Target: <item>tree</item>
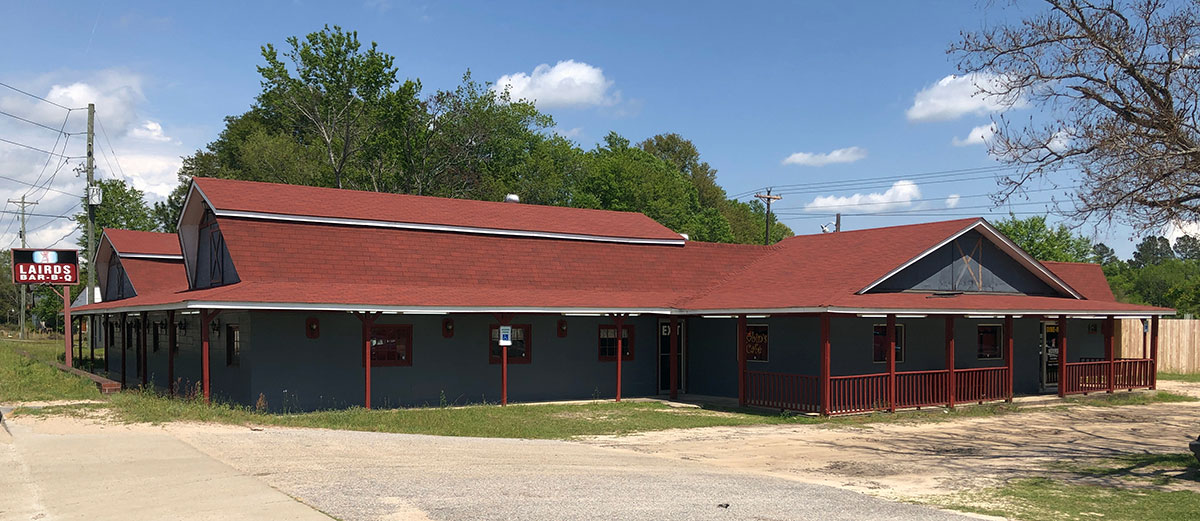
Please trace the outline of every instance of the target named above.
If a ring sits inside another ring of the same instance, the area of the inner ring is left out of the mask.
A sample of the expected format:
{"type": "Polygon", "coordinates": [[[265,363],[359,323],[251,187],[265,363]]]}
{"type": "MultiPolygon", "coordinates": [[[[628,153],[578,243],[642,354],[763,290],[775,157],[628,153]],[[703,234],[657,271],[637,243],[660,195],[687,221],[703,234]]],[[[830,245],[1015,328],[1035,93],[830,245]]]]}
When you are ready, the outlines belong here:
{"type": "Polygon", "coordinates": [[[1073,234],[1066,225],[1060,224],[1056,227],[1051,227],[1047,224],[1045,216],[1032,216],[1021,220],[1012,215],[1007,219],[994,223],[995,227],[1028,253],[1038,260],[1043,261],[1074,262],[1089,262],[1093,257],[1093,245],[1089,239],[1073,234]]]}
{"type": "Polygon", "coordinates": [[[996,135],[989,145],[993,154],[1020,169],[1005,180],[1001,200],[1021,191],[1030,181],[1066,169],[1080,169],[1076,206],[1067,213],[1082,220],[1091,217],[1121,220],[1144,232],[1171,222],[1200,220],[1200,54],[1200,3],[1159,0],[1115,0],[1095,3],[1081,0],[1046,0],[1050,10],[1011,23],[966,33],[949,50],[959,58],[959,70],[974,76],[981,94],[1009,104],[1027,100],[1049,118],[1014,126],[1004,115],[999,118],[996,135]]]}
{"type": "MultiPolygon", "coordinates": [[[[98,241],[103,228],[113,228],[142,231],[153,231],[157,228],[158,222],[145,201],[143,192],[126,184],[123,180],[117,179],[98,180],[97,185],[101,188],[103,196],[102,204],[95,208],[94,221],[97,232],[98,241]]],[[[77,242],[81,249],[81,281],[88,280],[87,271],[91,269],[89,261],[93,258],[93,253],[87,242],[86,234],[82,234],[77,242]]],[[[74,220],[85,230],[87,222],[87,212],[83,211],[74,216],[74,220]]],[[[85,199],[83,205],[88,204],[85,199]]]]}
{"type": "Polygon", "coordinates": [[[323,30],[309,34],[302,40],[294,36],[287,39],[290,50],[283,55],[289,63],[284,62],[273,45],[267,44],[261,49],[266,66],[257,67],[262,78],[264,91],[258,98],[259,104],[269,111],[279,114],[292,126],[321,144],[323,155],[331,170],[337,187],[341,188],[348,163],[360,151],[364,138],[375,129],[372,106],[397,82],[393,56],[378,51],[374,42],[363,52],[356,32],[346,32],[337,26],[325,26],[323,30]]]}
{"type": "Polygon", "coordinates": [[[1119,261],[1114,250],[1103,243],[1097,243],[1093,246],[1092,253],[1092,261],[1105,266],[1115,263],[1119,261]]]}
{"type": "Polygon", "coordinates": [[[1132,268],[1137,269],[1160,264],[1167,260],[1176,258],[1167,238],[1159,236],[1150,236],[1145,238],[1138,245],[1129,264],[1132,268]]]}
{"type": "Polygon", "coordinates": [[[1184,260],[1189,260],[1200,261],[1200,238],[1190,235],[1182,235],[1176,241],[1174,247],[1174,251],[1177,257],[1184,260]]]}

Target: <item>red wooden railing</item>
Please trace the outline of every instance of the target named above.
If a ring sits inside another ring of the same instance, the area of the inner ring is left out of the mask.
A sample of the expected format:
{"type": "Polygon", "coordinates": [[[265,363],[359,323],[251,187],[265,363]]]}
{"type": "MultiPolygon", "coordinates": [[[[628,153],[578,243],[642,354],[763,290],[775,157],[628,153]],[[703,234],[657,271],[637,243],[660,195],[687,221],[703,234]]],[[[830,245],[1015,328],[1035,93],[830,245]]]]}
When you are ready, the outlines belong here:
{"type": "Polygon", "coordinates": [[[1109,381],[1110,361],[1094,361],[1066,363],[1063,377],[1059,381],[1059,385],[1064,385],[1064,394],[1088,393],[1119,389],[1145,388],[1152,386],[1153,361],[1149,359],[1124,359],[1111,362],[1113,379],[1111,387],[1109,381]]]}
{"type": "Polygon", "coordinates": [[[820,411],[820,397],[819,378],[815,376],[755,371],[746,371],[746,403],[749,405],[815,413],[820,411]]]}
{"type": "Polygon", "coordinates": [[[978,402],[1007,399],[1011,394],[1008,368],[1004,367],[989,368],[955,369],[955,396],[957,402],[978,402]]]}
{"type": "Polygon", "coordinates": [[[897,408],[935,406],[948,404],[949,396],[949,372],[945,370],[932,370],[930,371],[920,371],[900,372],[896,373],[896,404],[897,408]]]}
{"type": "Polygon", "coordinates": [[[888,406],[888,373],[842,376],[834,376],[830,378],[830,409],[829,414],[842,414],[886,410],[888,406]]]}

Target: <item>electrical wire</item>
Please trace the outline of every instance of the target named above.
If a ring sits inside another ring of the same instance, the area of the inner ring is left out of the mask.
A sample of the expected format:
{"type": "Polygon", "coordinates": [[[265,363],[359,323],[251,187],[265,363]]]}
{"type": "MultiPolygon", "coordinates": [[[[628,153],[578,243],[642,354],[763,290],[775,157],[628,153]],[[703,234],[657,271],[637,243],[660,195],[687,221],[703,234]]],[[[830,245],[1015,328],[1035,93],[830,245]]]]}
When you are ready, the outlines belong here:
{"type": "Polygon", "coordinates": [[[33,98],[68,111],[77,110],[85,110],[85,108],[70,108],[60,104],[51,101],[47,99],[12,86],[2,82],[0,82],[0,86],[2,86],[20,93],[33,98]]]}
{"type": "Polygon", "coordinates": [[[67,156],[35,147],[2,138],[0,138],[0,141],[14,145],[47,154],[52,156],[61,157],[65,159],[78,159],[86,156],[67,156]]]}
{"type": "Polygon", "coordinates": [[[43,187],[44,186],[37,185],[15,178],[3,175],[0,175],[0,179],[2,179],[18,183],[36,188],[43,188],[49,191],[53,191],[62,194],[71,196],[75,196],[80,195],[74,193],[68,192],[47,186],[43,187]]]}
{"type": "MultiPolygon", "coordinates": [[[[889,205],[899,203],[903,204],[924,202],[945,201],[949,196],[944,197],[912,199],[893,202],[864,202],[833,204],[821,204],[810,209],[813,203],[804,206],[784,207],[773,208],[772,213],[779,214],[787,214],[810,213],[828,209],[867,207],[889,205]]],[[[971,199],[994,196],[994,193],[982,193],[965,195],[951,194],[959,199],[971,199]]],[[[1035,193],[1080,188],[1076,186],[1059,187],[1029,190],[1024,193],[1035,193]]],[[[957,207],[947,207],[952,210],[957,207]]]]}
{"type": "Polygon", "coordinates": [[[56,129],[50,126],[15,115],[4,111],[0,111],[0,115],[2,115],[28,123],[57,133],[66,133],[61,129],[56,129]]]}
{"type": "Polygon", "coordinates": [[[112,146],[102,122],[97,117],[95,121],[100,125],[102,134],[109,149],[112,153],[114,162],[116,163],[121,176],[124,179],[128,179],[119,161],[117,154],[112,146]]]}
{"type": "Polygon", "coordinates": [[[990,172],[997,172],[1013,170],[1013,167],[1005,165],[994,165],[990,166],[966,168],[892,175],[846,180],[809,183],[798,183],[763,187],[735,194],[729,197],[736,199],[748,196],[767,189],[789,191],[796,188],[818,188],[833,189],[838,187],[863,184],[875,184],[886,181],[915,180],[956,176],[967,174],[990,172]]]}

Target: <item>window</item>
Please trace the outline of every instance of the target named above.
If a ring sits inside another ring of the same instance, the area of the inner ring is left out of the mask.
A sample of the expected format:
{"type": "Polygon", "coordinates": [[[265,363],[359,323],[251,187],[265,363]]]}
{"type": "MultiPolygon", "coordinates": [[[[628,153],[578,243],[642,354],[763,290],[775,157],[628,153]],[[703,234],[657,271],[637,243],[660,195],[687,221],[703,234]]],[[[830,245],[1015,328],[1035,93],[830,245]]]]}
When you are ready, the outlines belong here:
{"type": "Polygon", "coordinates": [[[226,347],[226,363],[228,367],[238,367],[240,364],[240,329],[238,325],[227,325],[225,333],[226,347]]]}
{"type": "Polygon", "coordinates": [[[159,328],[157,323],[152,322],[150,326],[152,330],[152,352],[159,352],[159,328]]]}
{"type": "Polygon", "coordinates": [[[978,333],[978,359],[999,359],[1003,358],[1003,354],[1001,346],[1002,338],[1002,325],[979,325],[977,329],[978,333]]]}
{"type": "MultiPolygon", "coordinates": [[[[877,324],[873,326],[873,361],[877,363],[887,363],[887,358],[888,341],[887,334],[887,328],[886,324],[877,324]]],[[[905,346],[905,329],[903,324],[896,324],[895,329],[896,342],[895,349],[895,361],[898,363],[904,361],[905,346]]]]}
{"type": "Polygon", "coordinates": [[[371,366],[412,366],[412,325],[388,324],[371,326],[371,366]]]}
{"type": "MultiPolygon", "coordinates": [[[[599,361],[616,361],[617,346],[616,325],[599,325],[599,361]]],[[[634,325],[622,325],[621,338],[622,361],[630,361],[634,359],[634,325]]]]}
{"type": "MultiPolygon", "coordinates": [[[[508,347],[508,363],[530,363],[531,357],[531,325],[512,325],[512,345],[508,347]]],[[[495,364],[501,363],[501,348],[499,344],[499,325],[493,324],[490,328],[490,343],[489,362],[495,364]]]]}

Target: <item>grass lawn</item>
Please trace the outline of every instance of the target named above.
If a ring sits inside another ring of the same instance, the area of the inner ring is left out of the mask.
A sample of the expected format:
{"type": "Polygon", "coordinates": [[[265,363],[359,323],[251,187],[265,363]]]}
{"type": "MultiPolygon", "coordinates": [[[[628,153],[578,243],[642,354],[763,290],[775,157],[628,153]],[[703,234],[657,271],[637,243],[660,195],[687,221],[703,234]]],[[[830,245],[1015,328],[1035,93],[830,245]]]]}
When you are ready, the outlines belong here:
{"type": "Polygon", "coordinates": [[[98,399],[100,395],[94,383],[86,379],[63,373],[43,362],[32,360],[17,353],[16,350],[21,350],[29,353],[40,360],[53,360],[55,349],[62,350],[62,341],[16,341],[4,339],[0,341],[0,402],[76,399],[98,399]]]}
{"type": "Polygon", "coordinates": [[[1190,373],[1186,374],[1176,373],[1167,373],[1161,372],[1156,375],[1159,380],[1171,380],[1195,383],[1200,383],[1200,373],[1190,373]]]}
{"type": "Polygon", "coordinates": [[[1181,484],[1195,485],[1200,467],[1192,453],[1152,454],[1132,453],[1110,458],[1100,458],[1088,462],[1053,465],[1050,470],[1069,474],[1066,479],[1044,477],[1013,480],[996,489],[970,493],[932,500],[935,504],[963,511],[1020,519],[1025,521],[1091,519],[1142,521],[1172,521],[1195,520],[1200,512],[1200,493],[1189,490],[1179,490],[1181,484]]]}
{"type": "Polygon", "coordinates": [[[1154,403],[1198,402],[1198,398],[1164,391],[1140,391],[1138,392],[1117,392],[1113,394],[1097,393],[1086,396],[1075,396],[1066,398],[1064,402],[1096,406],[1110,406],[1143,405],[1154,403]]]}

